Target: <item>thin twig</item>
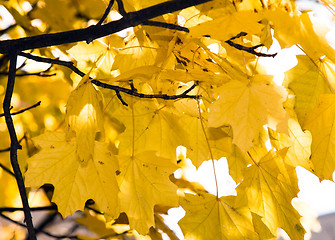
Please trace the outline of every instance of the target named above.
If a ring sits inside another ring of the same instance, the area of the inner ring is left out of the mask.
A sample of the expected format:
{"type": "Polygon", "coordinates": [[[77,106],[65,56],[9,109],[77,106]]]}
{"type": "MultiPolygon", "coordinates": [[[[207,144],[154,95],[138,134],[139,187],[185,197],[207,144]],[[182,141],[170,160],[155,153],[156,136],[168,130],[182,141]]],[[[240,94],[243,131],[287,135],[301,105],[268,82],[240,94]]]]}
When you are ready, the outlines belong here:
{"type": "Polygon", "coordinates": [[[155,26],[165,28],[174,30],[183,31],[188,33],[189,31],[189,29],[185,27],[184,27],[174,24],[167,23],[155,21],[149,20],[145,21],[141,24],[144,25],[151,26],[155,26]]]}
{"type": "Polygon", "coordinates": [[[6,90],[5,97],[3,101],[3,108],[7,127],[10,137],[11,141],[10,152],[10,159],[12,167],[14,171],[15,176],[19,190],[23,207],[25,218],[25,222],[27,223],[27,227],[30,240],[36,240],[36,236],[34,230],[32,219],[29,206],[27,195],[22,175],[18,162],[17,155],[17,150],[23,148],[18,141],[10,110],[12,96],[15,83],[15,79],[17,58],[17,52],[12,51],[10,54],[10,60],[8,80],[6,90]]]}
{"type": "Polygon", "coordinates": [[[119,90],[114,90],[118,98],[124,106],[128,106],[128,105],[123,99],[121,95],[119,90]]]}
{"type": "MultiPolygon", "coordinates": [[[[57,206],[55,205],[50,205],[52,206],[35,207],[31,207],[30,210],[33,211],[40,211],[53,210],[57,210],[57,206]]],[[[1,207],[0,210],[0,212],[10,212],[23,211],[23,208],[21,207],[1,207]]]]}
{"type": "Polygon", "coordinates": [[[119,13],[124,17],[126,17],[127,13],[125,10],[122,0],[115,0],[117,1],[119,13]]]}
{"type": "MultiPolygon", "coordinates": [[[[92,83],[98,86],[105,88],[110,89],[115,91],[117,96],[123,105],[128,106],[128,105],[122,98],[120,94],[120,92],[126,93],[126,94],[134,96],[141,98],[157,98],[169,100],[174,100],[184,98],[198,99],[201,96],[191,95],[186,95],[187,93],[193,89],[196,85],[193,86],[185,92],[181,94],[177,95],[155,94],[146,94],[138,93],[134,90],[121,87],[107,84],[101,82],[97,80],[92,80],[92,83]]],[[[85,73],[81,71],[76,67],[74,66],[72,62],[59,60],[36,56],[31,54],[20,52],[19,55],[23,56],[36,61],[49,63],[61,65],[69,68],[82,77],[86,75],[85,73]]]]}
{"type": "MultiPolygon", "coordinates": [[[[11,147],[7,147],[9,148],[1,149],[0,148],[0,153],[7,152],[11,150],[11,147]]],[[[21,143],[23,140],[24,139],[26,138],[25,134],[18,142],[21,143]]]]}
{"type": "Polygon", "coordinates": [[[109,14],[114,2],[114,0],[110,0],[108,5],[102,17],[96,25],[102,25],[102,24],[107,17],[108,15],[109,14]]]}
{"type": "MultiPolygon", "coordinates": [[[[74,239],[80,239],[76,236],[59,235],[55,235],[50,233],[43,230],[40,231],[40,232],[50,237],[53,237],[59,239],[67,238],[74,239]]],[[[15,220],[14,220],[0,212],[0,216],[9,221],[22,227],[30,229],[27,227],[28,226],[24,224],[15,220]]],[[[35,231],[35,228],[34,229],[35,231]]]]}
{"type": "Polygon", "coordinates": [[[257,51],[253,50],[259,47],[264,45],[261,44],[253,47],[247,47],[233,42],[229,40],[228,40],[224,42],[235,48],[239,50],[247,52],[260,57],[272,57],[274,58],[277,54],[278,53],[271,54],[267,54],[259,52],[255,52],[257,51]]]}
{"type": "MultiPolygon", "coordinates": [[[[36,73],[26,73],[16,74],[16,77],[32,76],[48,77],[55,76],[56,74],[57,73],[49,74],[44,74],[43,72],[40,72],[36,73]]],[[[0,75],[8,75],[8,72],[0,72],[0,75]]]]}
{"type": "Polygon", "coordinates": [[[129,95],[141,98],[146,98],[153,99],[153,98],[169,100],[173,100],[185,98],[192,99],[197,99],[201,96],[197,95],[187,95],[188,92],[195,88],[196,85],[194,85],[189,89],[182,93],[177,95],[157,94],[145,94],[136,92],[130,89],[125,88],[113,85],[111,85],[101,82],[97,80],[92,80],[91,82],[96,85],[101,87],[125,93],[129,95]]]}
{"type": "Polygon", "coordinates": [[[77,74],[82,77],[86,75],[76,67],[74,66],[73,62],[69,61],[64,61],[62,60],[49,58],[37,56],[35,55],[23,52],[19,52],[18,55],[25,57],[38,62],[42,62],[59,65],[67,67],[77,74]]]}
{"type": "Polygon", "coordinates": [[[0,35],[4,34],[5,33],[11,29],[17,26],[16,22],[15,24],[13,24],[4,29],[0,30],[0,35]]]}
{"type": "Polygon", "coordinates": [[[246,32],[240,32],[240,33],[226,41],[225,42],[231,46],[239,50],[245,51],[254,55],[261,57],[272,57],[274,58],[277,54],[278,53],[272,54],[268,54],[257,52],[254,50],[265,45],[262,44],[259,44],[255,46],[251,47],[247,47],[233,42],[232,40],[248,35],[247,34],[246,32]]]}
{"type": "Polygon", "coordinates": [[[8,168],[2,164],[0,162],[0,167],[6,172],[15,177],[15,174],[8,168]]]}
{"type": "MultiPolygon", "coordinates": [[[[20,114],[26,111],[36,107],[40,105],[41,103],[41,101],[37,102],[37,103],[33,105],[18,111],[14,113],[11,113],[12,117],[14,115],[20,114]]],[[[1,117],[5,116],[4,112],[3,114],[0,114],[0,118],[1,117]]]]}
{"type": "MultiPolygon", "coordinates": [[[[140,11],[126,13],[126,17],[101,25],[93,25],[86,28],[61,32],[45,34],[29,37],[0,41],[0,53],[7,54],[14,50],[18,52],[26,50],[41,48],[82,41],[90,41],[113,34],[130,27],[134,27],[140,25],[145,21],[162,15],[180,10],[207,2],[212,0],[171,0],[146,8],[139,10],[140,11]]],[[[121,1],[118,1],[120,7],[121,1]]],[[[120,11],[121,15],[123,13],[121,9],[120,11]]]]}

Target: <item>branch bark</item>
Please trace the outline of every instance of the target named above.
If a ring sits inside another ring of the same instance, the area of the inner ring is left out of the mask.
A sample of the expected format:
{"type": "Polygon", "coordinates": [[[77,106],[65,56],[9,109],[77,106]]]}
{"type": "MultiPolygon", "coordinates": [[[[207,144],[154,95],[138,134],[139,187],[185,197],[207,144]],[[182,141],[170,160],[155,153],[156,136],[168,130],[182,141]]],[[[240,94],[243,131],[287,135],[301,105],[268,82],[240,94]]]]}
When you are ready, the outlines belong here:
{"type": "Polygon", "coordinates": [[[3,103],[3,109],[6,123],[9,133],[11,141],[10,152],[10,159],[11,163],[15,176],[19,190],[22,202],[25,217],[25,221],[27,225],[29,238],[31,240],[36,240],[36,236],[35,234],[27,196],[25,187],[21,171],[18,163],[17,156],[17,150],[22,148],[17,138],[16,132],[14,126],[12,117],[10,112],[11,106],[11,98],[12,98],[15,81],[16,68],[17,58],[17,51],[11,51],[9,56],[10,58],[10,62],[8,79],[5,97],[3,103]]]}
{"type": "Polygon", "coordinates": [[[53,46],[82,41],[90,42],[94,40],[120,31],[129,27],[133,27],[139,25],[148,20],[162,15],[168,13],[174,12],[189,7],[211,1],[212,0],[172,0],[159,4],[134,12],[129,12],[119,20],[102,25],[94,25],[87,28],[62,32],[49,34],[45,34],[11,40],[0,41],[0,53],[4,54],[8,54],[12,51],[20,52],[26,50],[53,46]]]}

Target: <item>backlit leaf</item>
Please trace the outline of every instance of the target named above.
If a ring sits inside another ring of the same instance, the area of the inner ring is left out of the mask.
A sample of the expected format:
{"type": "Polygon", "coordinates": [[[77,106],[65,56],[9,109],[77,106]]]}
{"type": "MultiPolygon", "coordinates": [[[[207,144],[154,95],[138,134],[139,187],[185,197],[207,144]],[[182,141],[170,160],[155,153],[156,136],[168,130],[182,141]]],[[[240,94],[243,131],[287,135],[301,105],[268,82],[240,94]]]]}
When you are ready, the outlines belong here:
{"type": "Polygon", "coordinates": [[[177,167],[173,160],[156,156],[155,152],[148,151],[139,153],[133,156],[128,156],[122,155],[118,157],[120,166],[120,173],[118,176],[118,180],[120,187],[120,196],[119,194],[121,212],[125,212],[129,219],[130,227],[137,230],[140,234],[144,234],[148,233],[150,227],[154,225],[154,205],[160,205],[173,207],[178,206],[177,188],[169,179],[169,175],[178,168],[177,167]]]}
{"type": "Polygon", "coordinates": [[[319,105],[312,111],[310,113],[306,119],[305,127],[312,133],[311,158],[312,164],[313,162],[315,172],[320,179],[320,180],[327,179],[331,180],[334,178],[332,176],[335,169],[335,150],[335,134],[334,130],[335,112],[335,96],[331,94],[327,94],[325,95],[321,95],[319,105]]]}
{"type": "Polygon", "coordinates": [[[186,239],[192,240],[211,239],[219,239],[217,240],[226,239],[259,239],[252,225],[251,214],[249,210],[246,206],[236,201],[236,197],[230,196],[218,198],[215,196],[205,192],[200,192],[195,195],[189,194],[185,194],[185,197],[180,200],[180,204],[186,210],[186,215],[179,223],[186,239]]]}
{"type": "Polygon", "coordinates": [[[107,143],[95,142],[94,149],[94,156],[84,164],[78,159],[75,139],[66,142],[65,133],[59,132],[48,132],[35,138],[37,144],[43,142],[41,151],[28,160],[28,170],[26,173],[26,186],[37,188],[47,183],[52,184],[55,189],[52,201],[56,203],[58,207],[58,211],[65,217],[71,215],[78,210],[83,210],[85,203],[88,199],[93,199],[98,207],[109,216],[114,217],[118,216],[118,200],[117,196],[119,189],[117,184],[115,172],[117,171],[117,159],[107,150],[107,143]]]}
{"type": "Polygon", "coordinates": [[[237,188],[237,196],[239,197],[248,199],[248,205],[251,211],[261,216],[264,223],[270,230],[273,235],[276,235],[277,228],[282,228],[293,239],[304,239],[304,235],[305,231],[300,222],[300,216],[291,203],[292,199],[297,196],[298,190],[296,173],[294,168],[284,163],[283,158],[285,157],[287,149],[284,149],[277,152],[271,150],[269,153],[246,169],[244,174],[245,178],[237,188]]]}
{"type": "Polygon", "coordinates": [[[253,79],[251,83],[246,83],[233,80],[224,85],[216,90],[218,97],[217,101],[210,106],[209,121],[209,126],[218,127],[229,123],[233,129],[233,143],[237,145],[241,150],[245,152],[253,145],[253,141],[258,137],[263,125],[268,124],[270,128],[277,129],[280,131],[287,131],[287,127],[288,115],[282,107],[282,102],[285,101],[287,94],[284,88],[274,85],[266,81],[261,75],[253,79]]]}
{"type": "Polygon", "coordinates": [[[70,134],[72,131],[76,133],[76,142],[77,146],[76,148],[78,156],[81,161],[86,162],[91,159],[94,154],[94,148],[96,133],[99,132],[104,133],[103,126],[102,99],[101,93],[89,82],[85,82],[85,77],[75,90],[73,90],[69,98],[66,109],[67,110],[66,119],[66,123],[70,134]]]}

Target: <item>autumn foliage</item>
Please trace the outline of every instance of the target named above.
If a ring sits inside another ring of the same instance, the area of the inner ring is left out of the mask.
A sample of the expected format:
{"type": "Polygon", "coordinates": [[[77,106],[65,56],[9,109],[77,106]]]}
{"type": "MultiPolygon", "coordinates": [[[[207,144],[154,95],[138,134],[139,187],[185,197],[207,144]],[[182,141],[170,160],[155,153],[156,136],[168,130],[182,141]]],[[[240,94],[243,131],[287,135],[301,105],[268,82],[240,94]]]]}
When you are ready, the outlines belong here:
{"type": "MultiPolygon", "coordinates": [[[[50,206],[52,201],[64,218],[79,210],[84,211],[88,220],[79,222],[88,227],[102,221],[107,224],[95,232],[99,238],[118,239],[125,235],[143,238],[162,239],[163,232],[171,239],[178,239],[162,218],[172,208],[180,206],[187,212],[178,223],[186,239],[276,239],[278,227],[283,229],[292,240],[304,239],[305,230],[301,223],[301,216],[291,203],[299,191],[295,168],[299,165],[322,179],[334,180],[332,175],[335,169],[335,134],[333,126],[335,121],[335,52],[325,37],[327,31],[313,16],[313,12],[300,12],[293,1],[279,0],[264,1],[242,0],[189,1],[189,7],[177,9],[179,0],[175,0],[175,9],[166,11],[152,19],[145,18],[143,9],[163,3],[167,0],[122,0],[117,1],[97,0],[8,0],[1,0],[1,12],[11,13],[2,17],[3,27],[0,44],[0,93],[5,106],[0,122],[0,179],[1,187],[0,208],[21,206],[16,180],[18,175],[12,172],[11,165],[18,148],[17,158],[29,197],[30,207],[50,206]],[[297,46],[301,50],[296,66],[287,71],[282,85],[275,83],[260,58],[276,58],[276,52],[267,52],[276,40],[282,49],[297,46]],[[185,173],[192,166],[199,168],[204,161],[213,161],[216,193],[206,191],[199,183],[189,181],[185,173]],[[214,159],[227,158],[230,175],[237,184],[236,195],[220,196],[217,189],[225,184],[216,180],[221,171],[215,171],[214,159]],[[54,33],[86,28],[96,36],[83,34],[84,38],[79,40],[80,32],[53,45],[38,38],[30,47],[30,37],[45,34],[52,39],[54,33]],[[123,31],[99,37],[99,28],[114,20],[123,31]],[[186,155],[175,151],[180,146],[186,147],[186,155]],[[10,93],[10,82],[15,79],[14,91],[10,93]],[[22,148],[15,145],[15,135],[22,148]],[[10,124],[10,118],[14,121],[13,129],[10,124]]],[[[0,231],[9,232],[19,238],[15,228],[2,227],[0,231]]],[[[14,219],[19,216],[0,211],[1,215],[14,219]]],[[[323,3],[332,11],[333,7],[328,1],[323,3]]]]}

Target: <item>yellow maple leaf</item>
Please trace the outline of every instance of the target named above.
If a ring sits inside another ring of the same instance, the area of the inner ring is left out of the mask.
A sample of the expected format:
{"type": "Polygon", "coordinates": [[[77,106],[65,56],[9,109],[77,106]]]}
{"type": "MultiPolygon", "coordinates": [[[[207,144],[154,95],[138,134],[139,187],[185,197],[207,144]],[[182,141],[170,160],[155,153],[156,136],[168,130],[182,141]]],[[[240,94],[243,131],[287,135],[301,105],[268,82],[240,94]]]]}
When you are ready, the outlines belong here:
{"type": "Polygon", "coordinates": [[[332,176],[335,169],[335,163],[334,159],[335,153],[335,134],[334,130],[335,112],[335,95],[331,94],[320,95],[320,101],[318,106],[312,111],[310,113],[306,119],[305,128],[309,130],[312,134],[311,156],[311,160],[314,166],[315,173],[321,180],[326,179],[333,180],[332,176]]]}
{"type": "Polygon", "coordinates": [[[293,239],[304,239],[304,234],[305,232],[300,222],[300,216],[291,203],[292,199],[297,196],[298,190],[295,168],[284,163],[283,158],[285,157],[287,149],[284,149],[276,152],[272,150],[262,158],[244,171],[244,179],[240,185],[236,189],[238,198],[248,198],[248,206],[251,211],[261,216],[264,223],[270,230],[274,236],[276,234],[277,228],[282,228],[293,239]]]}
{"type": "Polygon", "coordinates": [[[71,215],[78,210],[83,210],[85,203],[88,199],[93,199],[99,208],[109,216],[116,217],[118,213],[118,200],[117,195],[119,191],[116,179],[117,161],[113,155],[108,151],[106,143],[99,142],[95,142],[94,149],[95,147],[93,158],[84,164],[79,161],[76,152],[76,143],[74,139],[70,141],[66,141],[65,133],[61,132],[47,132],[35,138],[34,142],[43,147],[40,151],[28,160],[28,169],[25,175],[26,186],[38,188],[44,184],[48,183],[53,185],[55,189],[52,201],[56,203],[58,207],[58,211],[65,217],[71,215]]]}
{"type": "Polygon", "coordinates": [[[288,124],[288,130],[289,134],[279,133],[269,128],[269,135],[272,146],[279,150],[287,147],[288,151],[285,157],[285,163],[293,167],[300,166],[304,168],[313,172],[313,167],[310,161],[312,137],[310,131],[303,131],[299,123],[298,123],[296,114],[294,108],[294,98],[292,98],[287,100],[284,104],[285,110],[289,113],[290,117],[288,124]]]}
{"type": "Polygon", "coordinates": [[[299,44],[303,50],[311,59],[316,60],[325,55],[334,62],[335,60],[335,52],[333,48],[328,44],[326,37],[328,30],[324,24],[316,21],[312,18],[310,14],[306,13],[294,14],[289,14],[285,11],[278,9],[274,11],[264,11],[264,17],[270,21],[273,27],[274,31],[274,36],[279,42],[282,48],[287,48],[293,46],[291,45],[299,44]]]}
{"type": "Polygon", "coordinates": [[[268,124],[269,127],[283,132],[287,132],[287,127],[288,115],[285,111],[282,105],[287,96],[286,90],[282,87],[267,82],[265,76],[260,75],[256,75],[251,82],[242,82],[235,80],[230,81],[219,88],[216,91],[219,97],[209,108],[209,126],[218,127],[229,123],[233,129],[233,143],[237,145],[241,150],[245,152],[253,145],[253,141],[258,137],[263,125],[268,124]]]}
{"type": "Polygon", "coordinates": [[[121,106],[116,110],[111,113],[126,126],[125,131],[119,136],[120,143],[119,148],[120,154],[131,155],[134,150],[134,152],[151,151],[156,151],[159,156],[175,159],[176,153],[176,146],[183,145],[187,142],[186,133],[182,126],[178,115],[163,106],[159,107],[155,101],[142,99],[132,104],[133,99],[131,98],[125,98],[126,102],[131,106],[127,107],[121,106]]]}
{"type": "Polygon", "coordinates": [[[84,42],[80,42],[67,51],[77,62],[77,67],[83,71],[87,72],[93,68],[100,67],[94,70],[90,75],[91,77],[98,78],[105,78],[111,76],[111,70],[115,55],[117,54],[117,50],[113,48],[124,47],[123,39],[115,34],[108,37],[108,44],[107,44],[101,40],[96,40],[88,44],[84,42]]]}
{"type": "Polygon", "coordinates": [[[148,36],[148,35],[144,30],[139,28],[131,37],[127,43],[124,48],[120,48],[118,53],[115,57],[114,62],[112,66],[112,70],[117,70],[121,73],[127,72],[131,69],[143,66],[152,65],[155,63],[155,59],[157,55],[157,51],[158,45],[157,43],[152,41],[148,36]]]}
{"type": "Polygon", "coordinates": [[[234,239],[259,239],[258,235],[254,230],[251,214],[247,206],[242,203],[244,202],[237,202],[235,196],[230,196],[218,198],[215,196],[205,192],[199,192],[195,195],[189,194],[185,194],[185,197],[180,199],[180,204],[185,209],[186,213],[185,217],[178,222],[185,236],[185,239],[191,240],[214,239],[221,240],[225,239],[229,240],[234,239]]]}
{"type": "Polygon", "coordinates": [[[84,162],[89,160],[94,154],[94,149],[96,133],[99,132],[103,133],[104,132],[103,128],[102,95],[87,79],[86,75],[74,91],[73,90],[68,100],[66,108],[66,117],[65,121],[68,128],[69,133],[74,132],[76,133],[77,154],[78,154],[80,160],[84,162]]]}
{"type": "Polygon", "coordinates": [[[154,206],[157,205],[169,206],[173,207],[178,206],[177,188],[169,179],[169,175],[173,173],[177,168],[176,163],[172,160],[156,156],[155,152],[149,151],[139,153],[134,156],[119,156],[120,172],[118,176],[118,180],[120,188],[120,192],[119,196],[120,200],[120,206],[121,212],[125,212],[129,219],[130,227],[135,230],[144,235],[148,232],[150,227],[154,225],[154,206]]]}
{"type": "Polygon", "coordinates": [[[250,11],[239,11],[241,12],[236,12],[224,15],[213,20],[201,23],[194,27],[190,28],[190,33],[191,37],[195,38],[210,34],[210,37],[219,40],[224,41],[228,40],[233,37],[242,32],[246,32],[250,34],[256,34],[260,33],[264,26],[259,22],[262,20],[262,16],[260,14],[250,11]],[[211,31],[214,29],[220,29],[217,31],[211,31]]]}
{"type": "Polygon", "coordinates": [[[328,79],[332,77],[332,73],[328,74],[325,70],[324,65],[322,61],[317,61],[313,62],[308,56],[304,55],[297,55],[298,63],[295,67],[285,73],[285,80],[283,85],[291,89],[296,96],[295,99],[295,111],[297,115],[299,122],[303,127],[307,116],[312,109],[317,106],[319,99],[319,94],[324,94],[331,93],[331,88],[330,88],[328,79]]]}

